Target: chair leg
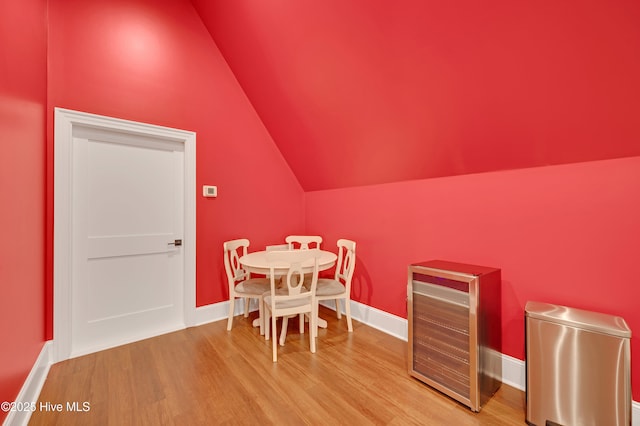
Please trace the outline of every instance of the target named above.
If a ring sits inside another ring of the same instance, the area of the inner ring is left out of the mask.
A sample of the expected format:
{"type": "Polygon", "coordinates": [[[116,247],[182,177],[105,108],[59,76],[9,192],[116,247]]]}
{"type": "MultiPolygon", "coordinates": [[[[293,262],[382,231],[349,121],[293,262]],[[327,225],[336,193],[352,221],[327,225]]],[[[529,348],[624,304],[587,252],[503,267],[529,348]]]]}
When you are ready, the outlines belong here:
{"type": "Polygon", "coordinates": [[[317,303],[313,303],[311,309],[311,316],[309,324],[310,324],[309,336],[310,340],[310,349],[311,353],[316,353],[316,347],[317,325],[317,317],[318,313],[317,308],[317,303]]]}
{"type": "Polygon", "coordinates": [[[282,324],[282,328],[280,338],[280,345],[283,346],[284,346],[285,341],[288,327],[288,318],[287,316],[283,316],[282,324]]]}
{"type": "Polygon", "coordinates": [[[259,321],[260,335],[264,335],[265,334],[265,330],[264,309],[264,305],[262,297],[261,296],[258,300],[259,316],[259,321]]]}
{"type": "Polygon", "coordinates": [[[269,340],[270,332],[270,317],[271,311],[264,304],[263,309],[264,317],[262,321],[264,325],[265,329],[264,336],[265,336],[265,340],[269,340]]]}
{"type": "Polygon", "coordinates": [[[273,362],[277,362],[277,338],[276,321],[276,317],[275,317],[272,312],[271,321],[272,333],[272,352],[273,362]]]}
{"type": "Polygon", "coordinates": [[[299,314],[299,326],[300,334],[304,334],[305,326],[305,315],[306,314],[303,313],[299,314]]]}
{"type": "Polygon", "coordinates": [[[229,302],[229,314],[227,327],[227,331],[230,331],[232,328],[234,312],[234,305],[235,297],[230,297],[229,302]]]}
{"type": "Polygon", "coordinates": [[[340,306],[339,299],[335,299],[336,310],[337,318],[340,319],[341,319],[342,316],[340,306]]]}
{"type": "Polygon", "coordinates": [[[248,318],[249,314],[249,306],[250,298],[246,297],[244,299],[245,303],[244,308],[244,318],[248,318]]]}
{"type": "Polygon", "coordinates": [[[314,336],[312,337],[317,337],[318,321],[317,314],[318,316],[319,306],[319,302],[316,301],[315,308],[316,321],[315,322],[315,328],[311,320],[314,315],[314,311],[309,314],[309,327],[310,333],[314,336]]]}
{"type": "Polygon", "coordinates": [[[318,338],[319,320],[319,305],[320,304],[316,303],[315,308],[315,314],[314,312],[315,317],[315,321],[313,329],[314,329],[314,337],[318,338]]]}
{"type": "Polygon", "coordinates": [[[350,299],[344,299],[345,308],[345,312],[347,320],[348,330],[349,332],[353,332],[353,328],[352,323],[350,308],[350,299]]]}

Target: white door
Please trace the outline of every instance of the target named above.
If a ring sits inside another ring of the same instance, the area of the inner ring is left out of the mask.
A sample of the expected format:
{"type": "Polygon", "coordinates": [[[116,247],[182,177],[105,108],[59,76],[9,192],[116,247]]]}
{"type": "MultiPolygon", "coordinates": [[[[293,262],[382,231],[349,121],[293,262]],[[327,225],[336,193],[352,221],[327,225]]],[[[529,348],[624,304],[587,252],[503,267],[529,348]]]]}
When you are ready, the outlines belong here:
{"type": "Polygon", "coordinates": [[[184,233],[184,144],[147,136],[134,135],[89,128],[80,128],[73,131],[72,202],[71,357],[149,337],[184,327],[184,261],[182,241],[184,233]]]}

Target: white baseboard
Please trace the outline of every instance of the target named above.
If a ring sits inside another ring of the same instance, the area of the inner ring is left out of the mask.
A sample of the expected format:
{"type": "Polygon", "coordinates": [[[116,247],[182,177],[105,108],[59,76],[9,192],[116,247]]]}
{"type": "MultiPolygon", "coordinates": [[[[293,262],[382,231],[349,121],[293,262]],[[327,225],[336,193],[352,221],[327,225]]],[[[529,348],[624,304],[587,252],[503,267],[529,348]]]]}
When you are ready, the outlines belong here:
{"type": "Polygon", "coordinates": [[[525,362],[516,358],[503,354],[501,354],[502,360],[502,382],[506,384],[522,391],[526,391],[526,367],[525,362]]]}
{"type": "Polygon", "coordinates": [[[633,401],[632,404],[632,426],[640,426],[640,402],[633,401]]]}
{"type": "MultiPolygon", "coordinates": [[[[195,325],[198,326],[212,322],[221,320],[228,317],[229,301],[224,301],[226,302],[221,302],[203,306],[196,308],[195,319],[195,325]]],[[[236,305],[236,309],[234,311],[238,310],[236,305]]]]}
{"type": "MultiPolygon", "coordinates": [[[[229,318],[228,317],[229,307],[229,300],[221,302],[199,307],[196,308],[195,319],[195,324],[196,326],[229,318]]],[[[241,298],[235,300],[234,309],[234,315],[240,315],[244,313],[244,300],[241,298]]],[[[249,307],[249,312],[258,311],[258,306],[257,299],[251,299],[249,307]]]]}
{"type": "MultiPolygon", "coordinates": [[[[23,385],[15,401],[17,406],[26,406],[32,403],[37,403],[40,393],[46,379],[50,367],[52,363],[52,341],[46,341],[43,346],[42,349],[23,385]]],[[[5,419],[3,423],[4,426],[20,426],[27,425],[32,412],[28,410],[22,411],[11,411],[5,419]]]]}
{"type": "MultiPolygon", "coordinates": [[[[351,308],[351,314],[352,318],[367,325],[405,341],[408,339],[408,321],[405,319],[357,302],[351,300],[350,304],[351,308]]],[[[319,302],[320,304],[335,311],[335,303],[332,300],[319,302]]],[[[344,313],[344,306],[342,302],[340,305],[341,312],[344,313]]]]}

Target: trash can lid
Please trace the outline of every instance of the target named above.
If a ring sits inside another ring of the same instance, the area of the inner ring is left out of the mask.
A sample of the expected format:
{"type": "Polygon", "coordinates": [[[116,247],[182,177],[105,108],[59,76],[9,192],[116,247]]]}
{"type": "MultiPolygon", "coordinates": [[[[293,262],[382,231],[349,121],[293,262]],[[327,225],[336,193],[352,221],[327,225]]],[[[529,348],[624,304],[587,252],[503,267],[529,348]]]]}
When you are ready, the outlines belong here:
{"type": "Polygon", "coordinates": [[[557,305],[539,302],[529,301],[525,307],[525,315],[531,318],[539,319],[571,326],[582,329],[605,334],[627,338],[631,338],[631,331],[625,321],[622,317],[610,315],[557,305]]]}

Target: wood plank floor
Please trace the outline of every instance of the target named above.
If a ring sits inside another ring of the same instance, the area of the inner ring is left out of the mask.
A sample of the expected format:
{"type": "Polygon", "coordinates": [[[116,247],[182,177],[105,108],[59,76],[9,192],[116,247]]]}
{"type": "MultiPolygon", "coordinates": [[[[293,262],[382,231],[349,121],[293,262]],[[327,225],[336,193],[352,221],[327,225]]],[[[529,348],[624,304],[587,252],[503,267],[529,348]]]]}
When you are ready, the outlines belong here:
{"type": "Polygon", "coordinates": [[[233,331],[226,332],[226,320],[184,330],[58,363],[52,366],[38,401],[38,408],[47,403],[62,404],[62,413],[38,410],[31,416],[30,425],[148,425],[288,424],[411,425],[521,425],[525,423],[525,393],[504,384],[479,414],[410,377],[406,367],[407,343],[355,321],[353,333],[347,333],[345,320],[337,321],[334,312],[321,307],[321,316],[329,321],[329,329],[319,331],[317,354],[309,353],[308,332],[300,336],[296,321],[290,321],[286,345],[278,348],[278,363],[271,362],[271,341],[265,341],[251,325],[251,318],[235,317],[233,331]],[[77,409],[86,411],[69,411],[66,403],[78,402],[77,409]]]}

